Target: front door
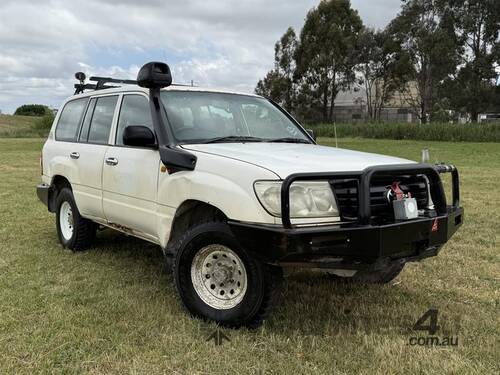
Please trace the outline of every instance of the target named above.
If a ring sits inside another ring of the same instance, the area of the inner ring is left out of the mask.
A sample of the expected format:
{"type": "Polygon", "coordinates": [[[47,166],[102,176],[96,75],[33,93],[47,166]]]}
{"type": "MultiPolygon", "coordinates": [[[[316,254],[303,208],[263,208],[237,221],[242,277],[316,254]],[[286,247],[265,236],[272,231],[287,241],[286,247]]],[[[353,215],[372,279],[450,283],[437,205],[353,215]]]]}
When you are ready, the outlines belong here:
{"type": "Polygon", "coordinates": [[[125,94],[122,99],[114,144],[107,149],[104,159],[103,176],[103,207],[105,216],[109,223],[122,227],[126,230],[132,230],[136,233],[151,239],[157,239],[157,189],[160,164],[159,151],[150,148],[132,147],[123,145],[123,129],[129,125],[144,125],[153,128],[149,104],[147,97],[140,94],[125,94]]]}

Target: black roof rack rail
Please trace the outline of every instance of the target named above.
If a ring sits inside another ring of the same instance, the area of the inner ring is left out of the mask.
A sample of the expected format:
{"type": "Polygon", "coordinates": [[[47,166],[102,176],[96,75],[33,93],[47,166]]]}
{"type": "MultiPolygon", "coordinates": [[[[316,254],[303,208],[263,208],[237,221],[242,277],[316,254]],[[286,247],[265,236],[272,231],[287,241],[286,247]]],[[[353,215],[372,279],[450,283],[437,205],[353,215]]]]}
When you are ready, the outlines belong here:
{"type": "MultiPolygon", "coordinates": [[[[109,86],[107,87],[104,85],[107,83],[113,83],[128,84],[137,85],[137,80],[118,79],[107,77],[103,77],[93,76],[88,79],[91,81],[97,82],[96,86],[96,90],[98,90],[106,88],[110,88],[109,86]]],[[[117,86],[112,86],[115,87],[117,86]]]]}
{"type": "MultiPolygon", "coordinates": [[[[84,93],[84,90],[98,90],[121,87],[117,86],[105,85],[108,83],[116,83],[123,84],[138,85],[137,80],[122,79],[118,79],[109,77],[105,77],[93,76],[89,78],[89,82],[90,81],[96,82],[96,84],[85,83],[86,75],[82,72],[77,72],[74,77],[81,82],[74,85],[75,91],[74,95],[84,93]]],[[[187,87],[191,87],[194,85],[180,84],[172,84],[172,86],[187,87]]]]}
{"type": "Polygon", "coordinates": [[[84,93],[84,90],[99,90],[103,89],[116,88],[121,86],[116,86],[106,85],[106,83],[111,83],[130,84],[137,85],[137,80],[118,79],[107,77],[103,77],[93,76],[88,79],[91,81],[96,82],[96,84],[85,84],[86,75],[82,72],[77,72],[74,77],[80,82],[74,85],[75,91],[74,95],[84,93]]]}
{"type": "Polygon", "coordinates": [[[96,89],[96,85],[92,84],[74,84],[75,91],[74,95],[79,94],[84,92],[84,90],[94,90],[96,89]]]}

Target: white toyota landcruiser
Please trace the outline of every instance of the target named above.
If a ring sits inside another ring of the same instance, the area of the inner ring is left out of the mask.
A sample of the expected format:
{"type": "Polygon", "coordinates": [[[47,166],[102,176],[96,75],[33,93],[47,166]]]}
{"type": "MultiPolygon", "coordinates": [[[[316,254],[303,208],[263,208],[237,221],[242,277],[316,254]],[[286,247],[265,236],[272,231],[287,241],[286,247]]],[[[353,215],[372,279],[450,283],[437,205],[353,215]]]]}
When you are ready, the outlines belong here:
{"type": "Polygon", "coordinates": [[[78,251],[90,246],[98,228],[108,227],[160,245],[174,274],[175,285],[184,305],[192,314],[228,326],[257,326],[264,320],[279,297],[283,267],[300,266],[326,270],[336,278],[360,282],[388,282],[400,273],[405,263],[435,255],[463,222],[463,210],[459,204],[459,183],[457,169],[450,165],[429,165],[392,157],[319,146],[312,135],[275,103],[259,96],[173,85],[169,67],[162,63],[148,63],[141,68],[136,81],[91,77],[97,84],[86,84],[84,73],[77,73],[76,93],[66,101],[57,115],[42,152],[42,184],[37,186],[38,197],[55,213],[58,237],[63,246],[78,251]],[[452,173],[452,203],[448,206],[439,173],[452,173]],[[110,82],[130,84],[127,88],[106,86],[110,82]]]}

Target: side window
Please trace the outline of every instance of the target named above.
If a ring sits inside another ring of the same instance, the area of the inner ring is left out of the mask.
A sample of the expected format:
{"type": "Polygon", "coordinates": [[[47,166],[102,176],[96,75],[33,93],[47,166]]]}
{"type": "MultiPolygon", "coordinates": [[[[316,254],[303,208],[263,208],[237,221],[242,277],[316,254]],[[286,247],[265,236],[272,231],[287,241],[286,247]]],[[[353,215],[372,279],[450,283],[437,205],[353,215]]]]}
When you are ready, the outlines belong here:
{"type": "Polygon", "coordinates": [[[82,142],[87,142],[89,131],[91,121],[95,107],[97,98],[92,98],[88,107],[83,121],[82,128],[80,132],[79,141],[82,142]]]}
{"type": "Polygon", "coordinates": [[[55,132],[55,136],[56,140],[63,141],[76,141],[78,131],[80,122],[85,108],[89,98],[81,98],[83,99],[78,99],[68,102],[64,107],[59,118],[55,132]]]}
{"type": "Polygon", "coordinates": [[[115,141],[116,145],[123,145],[123,133],[125,128],[130,125],[143,125],[149,127],[154,133],[153,127],[149,103],[148,99],[141,95],[124,95],[120,111],[118,126],[115,141]]]}
{"type": "Polygon", "coordinates": [[[108,143],[109,135],[111,127],[118,96],[107,96],[97,98],[90,126],[88,138],[88,143],[106,144],[108,143]]]}

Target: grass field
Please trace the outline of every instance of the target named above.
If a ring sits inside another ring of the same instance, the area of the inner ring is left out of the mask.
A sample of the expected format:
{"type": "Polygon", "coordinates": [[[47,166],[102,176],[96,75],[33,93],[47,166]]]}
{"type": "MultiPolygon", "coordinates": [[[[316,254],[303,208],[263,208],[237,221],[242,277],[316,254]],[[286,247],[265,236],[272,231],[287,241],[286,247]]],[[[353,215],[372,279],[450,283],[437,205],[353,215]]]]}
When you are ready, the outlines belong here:
{"type": "Polygon", "coordinates": [[[17,116],[0,114],[0,138],[9,137],[9,138],[16,137],[26,137],[33,136],[33,127],[37,117],[29,116],[17,116]]]}
{"type": "Polygon", "coordinates": [[[391,122],[389,123],[344,123],[336,124],[335,128],[332,124],[316,124],[308,125],[305,127],[313,129],[316,135],[323,137],[335,137],[335,131],[338,138],[345,138],[349,137],[356,138],[383,139],[404,140],[438,141],[459,142],[500,142],[500,123],[469,123],[463,124],[434,122],[429,124],[409,123],[399,123],[391,122]]]}
{"type": "MultiPolygon", "coordinates": [[[[160,250],[154,245],[107,231],[101,232],[93,250],[75,254],[61,248],[56,237],[54,218],[36,198],[34,187],[39,180],[38,158],[42,143],[41,139],[0,139],[0,373],[62,372],[77,373],[275,373],[382,374],[405,373],[500,374],[500,320],[499,217],[500,145],[491,143],[453,143],[342,139],[339,146],[394,155],[418,160],[422,147],[429,147],[432,161],[454,162],[461,171],[463,204],[466,211],[464,226],[444,248],[439,256],[417,264],[409,264],[392,285],[378,286],[351,286],[334,284],[325,276],[306,273],[293,273],[288,279],[283,303],[262,328],[255,330],[223,330],[231,341],[219,346],[205,340],[217,326],[190,318],[177,301],[172,280],[163,270],[160,250]],[[428,335],[410,330],[417,319],[430,308],[439,309],[437,337],[458,337],[457,347],[430,347],[409,345],[410,337],[428,335]]],[[[332,139],[320,139],[320,143],[332,145],[332,139]]]]}

